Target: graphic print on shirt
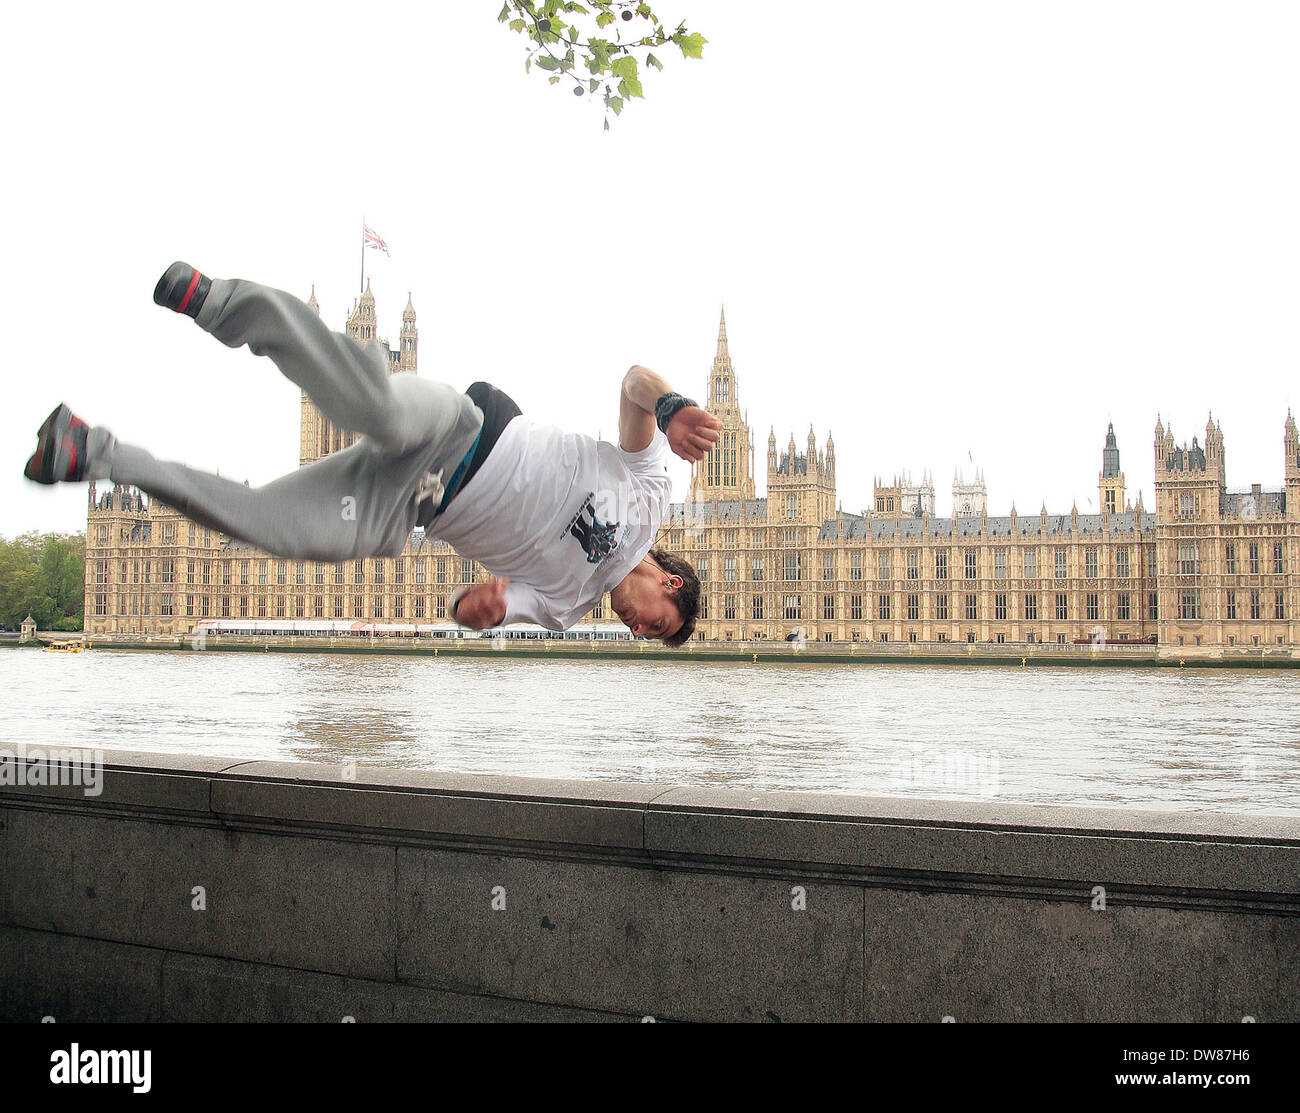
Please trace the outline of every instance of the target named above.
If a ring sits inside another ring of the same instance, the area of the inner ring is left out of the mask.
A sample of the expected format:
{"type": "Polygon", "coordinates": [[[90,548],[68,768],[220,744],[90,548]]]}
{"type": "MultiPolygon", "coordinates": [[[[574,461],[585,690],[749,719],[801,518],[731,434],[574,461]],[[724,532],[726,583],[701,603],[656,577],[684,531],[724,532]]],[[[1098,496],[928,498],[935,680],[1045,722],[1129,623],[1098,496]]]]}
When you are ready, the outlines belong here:
{"type": "Polygon", "coordinates": [[[616,534],[619,527],[619,522],[606,523],[600,521],[596,514],[593,500],[595,492],[589,492],[582,506],[571,521],[565,532],[576,540],[584,549],[588,563],[599,564],[618,548],[616,534]]]}

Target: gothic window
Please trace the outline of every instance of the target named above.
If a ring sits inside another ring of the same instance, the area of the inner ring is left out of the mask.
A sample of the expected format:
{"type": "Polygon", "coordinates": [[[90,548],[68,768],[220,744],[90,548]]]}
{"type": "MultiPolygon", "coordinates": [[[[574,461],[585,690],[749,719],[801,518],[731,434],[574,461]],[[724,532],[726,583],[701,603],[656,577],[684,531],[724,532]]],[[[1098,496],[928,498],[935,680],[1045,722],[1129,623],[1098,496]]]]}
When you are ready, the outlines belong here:
{"type": "Polygon", "coordinates": [[[877,558],[878,568],[878,579],[883,580],[889,580],[892,578],[891,567],[891,555],[889,550],[884,550],[879,553],[877,558]]]}
{"type": "Polygon", "coordinates": [[[878,598],[878,618],[882,621],[890,621],[892,616],[891,597],[888,593],[881,593],[878,598]]]}
{"type": "Polygon", "coordinates": [[[862,551],[856,550],[850,554],[850,580],[857,581],[863,579],[863,568],[862,551]]]}
{"type": "Polygon", "coordinates": [[[1003,593],[999,593],[995,595],[995,619],[999,621],[1005,621],[1007,618],[1007,595],[1003,593]]]}
{"type": "Polygon", "coordinates": [[[759,594],[754,594],[751,599],[751,611],[752,619],[756,621],[761,621],[764,617],[764,607],[763,596],[759,594]]]}
{"type": "Polygon", "coordinates": [[[994,576],[996,580],[1005,580],[1007,577],[1007,549],[1003,548],[999,548],[994,550],[994,576]]]}
{"type": "Polygon", "coordinates": [[[1129,621],[1131,616],[1130,599],[1130,594],[1127,592],[1120,592],[1117,597],[1117,619],[1121,621],[1129,621]]]}
{"type": "Polygon", "coordinates": [[[1250,574],[1254,575],[1259,573],[1259,552],[1258,543],[1253,541],[1249,543],[1249,568],[1250,574]]]}
{"type": "Polygon", "coordinates": [[[1180,575],[1195,575],[1198,571],[1198,554],[1195,542],[1180,542],[1178,556],[1180,575]]]}
{"type": "Polygon", "coordinates": [[[947,621],[949,618],[949,597],[947,593],[941,593],[936,598],[936,618],[941,621],[947,621]]]}
{"type": "Polygon", "coordinates": [[[978,602],[976,593],[965,593],[965,616],[968,621],[973,621],[977,619],[978,615],[977,603],[978,602]]]}
{"type": "Polygon", "coordinates": [[[1056,593],[1055,600],[1055,615],[1057,621],[1064,621],[1068,620],[1068,595],[1065,593],[1056,593]]]}
{"type": "Polygon", "coordinates": [[[969,580],[977,578],[977,554],[972,550],[966,552],[964,556],[964,564],[965,578],[969,580]]]}
{"type": "Polygon", "coordinates": [[[1067,554],[1066,549],[1062,547],[1057,547],[1054,552],[1054,574],[1056,578],[1063,579],[1067,577],[1067,554]]]}
{"type": "Polygon", "coordinates": [[[916,593],[909,593],[907,597],[907,617],[909,621],[918,621],[920,616],[919,595],[916,593]]]}
{"type": "Polygon", "coordinates": [[[1088,547],[1085,551],[1085,577],[1093,579],[1098,577],[1098,549],[1095,547],[1088,547]]]}
{"type": "Polygon", "coordinates": [[[1038,599],[1036,594],[1026,594],[1024,600],[1024,614],[1025,620],[1033,622],[1038,620],[1038,599]]]}
{"type": "Polygon", "coordinates": [[[785,595],[783,600],[784,616],[787,619],[802,619],[802,597],[799,595],[785,595]]]}
{"type": "Polygon", "coordinates": [[[1130,552],[1128,546],[1124,546],[1117,549],[1116,554],[1116,559],[1117,577],[1120,579],[1128,579],[1130,575],[1130,552]]]}
{"type": "Polygon", "coordinates": [[[906,578],[909,580],[915,580],[919,579],[919,573],[920,553],[919,549],[912,548],[907,550],[906,559],[906,578]]]}
{"type": "Polygon", "coordinates": [[[1097,593],[1088,593],[1085,598],[1086,618],[1089,621],[1097,621],[1099,617],[1099,598],[1097,593]]]}
{"type": "Polygon", "coordinates": [[[1023,570],[1024,578],[1032,580],[1037,578],[1037,554],[1035,549],[1027,549],[1023,555],[1023,570]]]}
{"type": "Polygon", "coordinates": [[[948,555],[947,551],[937,551],[935,555],[935,578],[939,580],[946,580],[948,577],[948,555]]]}

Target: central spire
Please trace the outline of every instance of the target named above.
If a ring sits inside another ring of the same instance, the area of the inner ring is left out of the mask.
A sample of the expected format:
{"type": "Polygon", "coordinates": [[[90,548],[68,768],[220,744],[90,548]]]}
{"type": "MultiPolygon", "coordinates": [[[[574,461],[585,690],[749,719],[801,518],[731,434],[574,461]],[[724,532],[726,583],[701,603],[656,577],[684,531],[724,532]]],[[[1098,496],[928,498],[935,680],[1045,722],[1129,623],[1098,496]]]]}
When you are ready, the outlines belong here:
{"type": "Polygon", "coordinates": [[[725,316],[725,307],[723,305],[720,320],[720,324],[717,345],[717,359],[721,361],[725,360],[729,361],[728,339],[727,338],[725,316]]]}

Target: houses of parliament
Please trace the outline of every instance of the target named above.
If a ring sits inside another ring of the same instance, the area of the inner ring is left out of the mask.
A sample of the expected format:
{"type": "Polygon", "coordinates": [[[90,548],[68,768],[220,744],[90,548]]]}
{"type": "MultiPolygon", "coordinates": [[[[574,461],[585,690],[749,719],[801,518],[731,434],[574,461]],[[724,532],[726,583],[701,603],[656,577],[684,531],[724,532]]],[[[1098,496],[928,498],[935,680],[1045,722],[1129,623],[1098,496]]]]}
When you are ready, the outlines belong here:
{"type": "MultiPolygon", "coordinates": [[[[686,556],[700,572],[702,609],[696,637],[709,641],[801,639],[840,642],[1152,643],[1168,646],[1300,647],[1300,438],[1290,412],[1283,431],[1283,487],[1228,489],[1223,431],[1213,420],[1188,446],[1157,420],[1153,442],[1155,507],[1129,500],[1113,427],[1106,432],[1097,479],[1099,512],[989,514],[983,474],[953,477],[953,516],[936,516],[934,480],[927,474],[875,482],[872,502],[859,512],[844,511],[837,495],[835,443],[830,435],[820,448],[811,427],[803,447],[767,436],[764,494],[757,492],[755,448],[729,351],[724,314],[707,386],[707,408],[723,422],[720,440],[704,461],[693,466],[688,498],[671,506],[656,544],[686,556]]],[[[125,486],[103,491],[90,484],[86,550],[85,629],[88,635],[181,636],[202,619],[328,620],[374,624],[377,631],[400,632],[447,621],[447,602],[457,587],[481,577],[481,569],[417,528],[401,557],[330,564],[282,559],[188,521],[176,510],[125,486]]],[[[417,374],[418,336],[415,310],[408,297],[396,351],[379,337],[374,298],[367,286],[347,318],[346,333],[385,346],[392,374],[417,374]]],[[[300,466],[351,445],[358,435],[331,425],[304,394],[301,404],[300,466]]],[[[588,618],[621,629],[605,598],[588,618]]]]}

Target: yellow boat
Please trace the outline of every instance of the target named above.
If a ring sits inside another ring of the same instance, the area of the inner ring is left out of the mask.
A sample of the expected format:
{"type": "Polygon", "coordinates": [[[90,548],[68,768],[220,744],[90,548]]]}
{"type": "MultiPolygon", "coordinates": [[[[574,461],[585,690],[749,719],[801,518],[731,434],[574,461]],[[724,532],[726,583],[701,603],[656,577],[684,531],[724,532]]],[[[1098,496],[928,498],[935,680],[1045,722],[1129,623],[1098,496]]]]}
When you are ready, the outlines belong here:
{"type": "Polygon", "coordinates": [[[78,653],[85,651],[85,646],[81,640],[61,640],[52,642],[44,647],[46,652],[55,652],[78,653]]]}

